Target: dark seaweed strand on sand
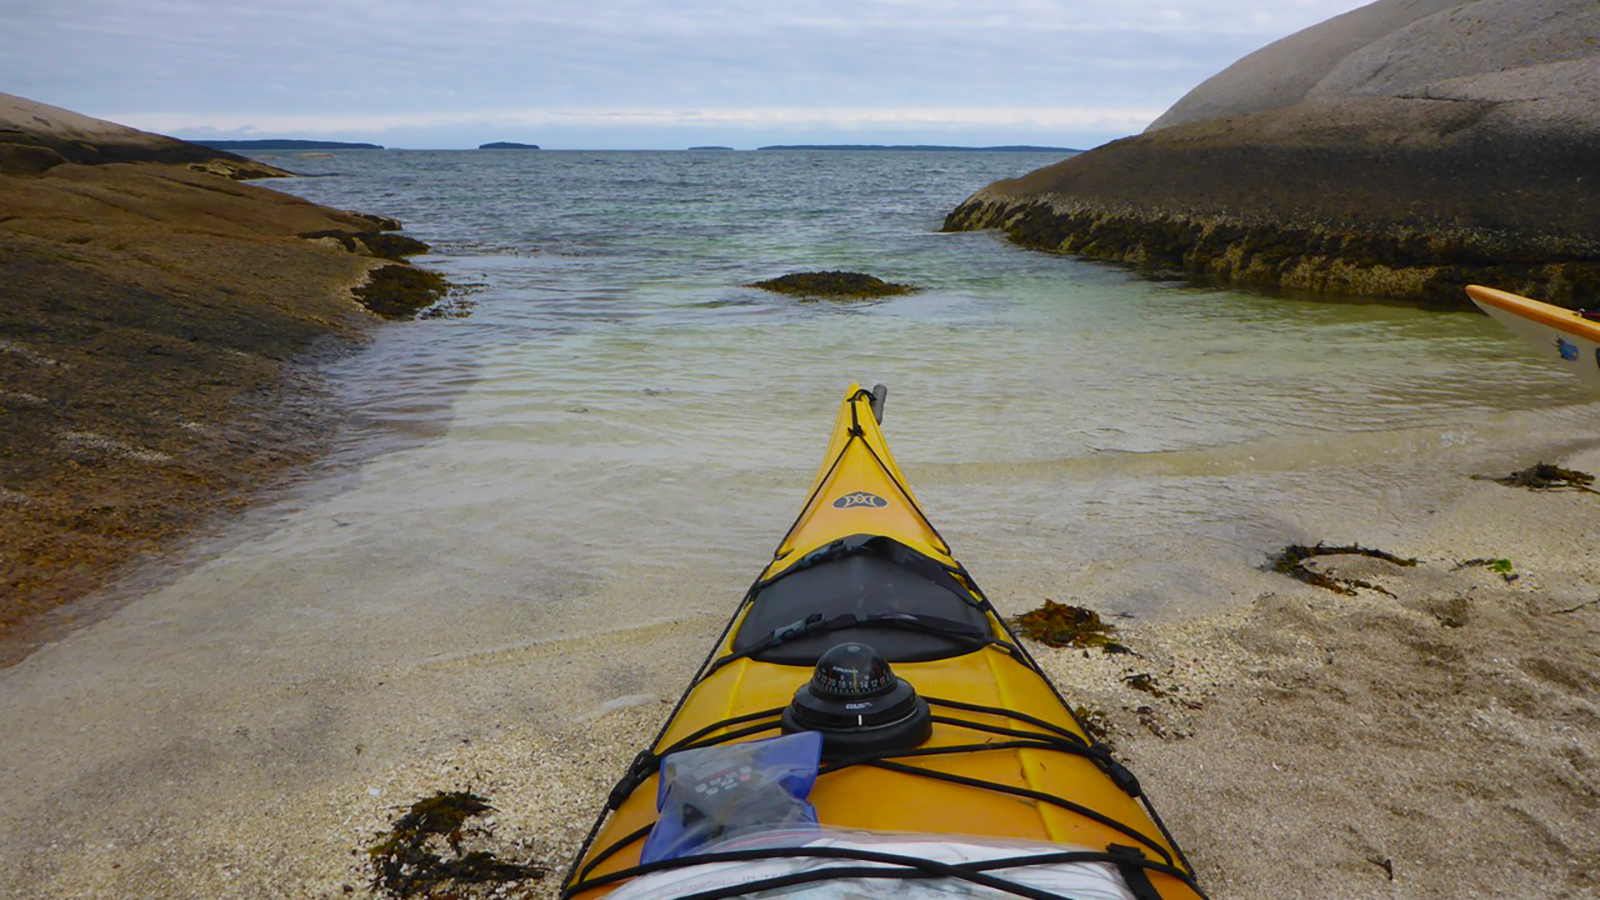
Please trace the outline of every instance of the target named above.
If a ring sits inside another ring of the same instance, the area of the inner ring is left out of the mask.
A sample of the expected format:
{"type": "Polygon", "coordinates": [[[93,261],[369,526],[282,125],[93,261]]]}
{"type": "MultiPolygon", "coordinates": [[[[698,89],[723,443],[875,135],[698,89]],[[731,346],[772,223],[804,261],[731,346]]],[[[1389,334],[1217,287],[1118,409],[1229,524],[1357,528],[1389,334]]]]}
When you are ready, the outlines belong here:
{"type": "Polygon", "coordinates": [[[1359,555],[1383,560],[1399,566],[1415,566],[1419,560],[1412,558],[1402,558],[1383,551],[1358,545],[1329,546],[1319,543],[1314,546],[1291,544],[1268,559],[1266,569],[1287,575],[1303,582],[1345,595],[1356,595],[1356,588],[1364,588],[1388,594],[1389,592],[1376,585],[1356,579],[1339,578],[1312,571],[1302,564],[1307,560],[1317,556],[1340,555],[1359,555]]]}
{"type": "Polygon", "coordinates": [[[1559,467],[1541,461],[1526,469],[1517,471],[1502,477],[1472,476],[1476,479],[1493,481],[1506,486],[1526,488],[1532,490],[1552,490],[1569,489],[1599,493],[1589,486],[1594,482],[1594,476],[1588,473],[1559,467]]]}

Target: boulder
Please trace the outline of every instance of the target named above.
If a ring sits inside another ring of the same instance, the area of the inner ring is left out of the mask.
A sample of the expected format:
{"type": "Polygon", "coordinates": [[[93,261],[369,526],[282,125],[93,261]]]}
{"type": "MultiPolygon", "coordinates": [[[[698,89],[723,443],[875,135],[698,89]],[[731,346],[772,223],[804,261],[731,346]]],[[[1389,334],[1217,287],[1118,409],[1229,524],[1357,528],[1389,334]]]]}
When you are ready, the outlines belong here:
{"type": "Polygon", "coordinates": [[[974,194],[946,219],[946,230],[998,227],[1028,246],[1182,271],[1210,280],[1466,305],[1461,286],[1474,280],[1571,306],[1600,298],[1600,57],[1600,6],[1589,0],[1382,0],[1256,51],[1194,90],[1144,132],[1019,178],[995,183],[974,194]]]}
{"type": "Polygon", "coordinates": [[[1148,132],[1198,121],[1283,108],[1300,103],[1345,59],[1373,42],[1430,15],[1459,6],[1462,0],[1384,0],[1349,12],[1254,51],[1194,88],[1148,127],[1148,132]]]}

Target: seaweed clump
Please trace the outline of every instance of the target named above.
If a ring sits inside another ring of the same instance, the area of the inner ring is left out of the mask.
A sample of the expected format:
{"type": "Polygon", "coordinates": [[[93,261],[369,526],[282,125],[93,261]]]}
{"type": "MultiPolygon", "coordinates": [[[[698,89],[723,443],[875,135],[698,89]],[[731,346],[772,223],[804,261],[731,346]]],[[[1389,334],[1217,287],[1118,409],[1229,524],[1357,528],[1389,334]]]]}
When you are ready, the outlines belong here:
{"type": "Polygon", "coordinates": [[[355,288],[352,293],[365,306],[374,313],[389,319],[410,319],[443,299],[450,284],[438,273],[400,264],[390,264],[371,271],[366,283],[355,288]]]}
{"type": "Polygon", "coordinates": [[[1017,617],[1014,621],[1024,636],[1052,647],[1100,648],[1105,653],[1132,654],[1131,650],[1114,639],[1115,626],[1105,623],[1096,612],[1087,608],[1059,603],[1047,598],[1039,608],[1017,617]]]}
{"type": "Polygon", "coordinates": [[[463,842],[470,831],[482,833],[482,829],[467,827],[468,820],[493,809],[485,798],[466,791],[442,792],[415,802],[405,814],[395,821],[383,841],[367,849],[376,869],[371,888],[389,897],[440,900],[459,897],[462,886],[476,884],[504,884],[543,877],[547,871],[535,865],[503,861],[485,849],[463,851],[463,842]]]}
{"type": "Polygon", "coordinates": [[[913,293],[920,289],[911,285],[891,283],[867,274],[841,271],[819,271],[794,273],[751,283],[745,286],[786,294],[813,297],[864,299],[913,293]]]}
{"type": "Polygon", "coordinates": [[[1533,466],[1499,478],[1474,475],[1473,479],[1490,480],[1506,486],[1526,488],[1532,490],[1549,490],[1570,489],[1595,493],[1600,493],[1590,486],[1594,481],[1594,476],[1580,471],[1561,468],[1541,461],[1533,466]]]}
{"type": "Polygon", "coordinates": [[[1358,587],[1392,595],[1381,587],[1359,579],[1338,577],[1313,571],[1303,565],[1304,561],[1317,556],[1332,555],[1357,555],[1384,560],[1396,565],[1409,567],[1417,564],[1416,558],[1402,558],[1380,550],[1353,545],[1329,547],[1320,542],[1314,546],[1291,544],[1268,559],[1268,570],[1284,574],[1306,583],[1346,595],[1356,595],[1358,587]]]}

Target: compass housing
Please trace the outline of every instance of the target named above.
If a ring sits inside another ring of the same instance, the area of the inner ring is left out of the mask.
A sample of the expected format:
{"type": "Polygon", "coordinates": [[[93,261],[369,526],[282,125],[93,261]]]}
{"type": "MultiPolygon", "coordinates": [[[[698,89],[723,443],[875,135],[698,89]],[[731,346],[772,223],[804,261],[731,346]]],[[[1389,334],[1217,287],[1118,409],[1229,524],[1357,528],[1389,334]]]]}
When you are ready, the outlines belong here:
{"type": "Polygon", "coordinates": [[[845,642],[832,647],[818,659],[811,680],[797,690],[792,701],[782,714],[783,732],[816,731],[823,735],[823,758],[833,760],[885,753],[917,747],[930,737],[932,726],[929,708],[910,683],[896,676],[885,657],[870,645],[861,642],[845,642]]]}

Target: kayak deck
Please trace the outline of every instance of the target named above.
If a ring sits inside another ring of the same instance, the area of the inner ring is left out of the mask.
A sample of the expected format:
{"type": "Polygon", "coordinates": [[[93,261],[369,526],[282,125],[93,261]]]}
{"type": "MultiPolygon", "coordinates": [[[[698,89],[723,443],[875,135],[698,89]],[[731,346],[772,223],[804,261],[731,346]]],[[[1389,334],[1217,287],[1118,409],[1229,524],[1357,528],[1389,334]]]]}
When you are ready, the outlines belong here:
{"type": "Polygon", "coordinates": [[[1136,866],[1162,898],[1200,897],[1183,856],[1142,798],[1136,781],[1083,728],[924,515],[890,453],[872,413],[871,394],[853,385],[841,409],[823,465],[800,513],[661,733],[623,779],[568,879],[567,896],[596,898],[636,871],[644,838],[655,822],[659,759],[675,751],[781,735],[780,715],[809,677],[821,649],[846,641],[880,644],[899,679],[910,683],[931,708],[932,735],[917,747],[824,762],[809,797],[822,827],[975,836],[1047,842],[1145,860],[1136,866]]]}

